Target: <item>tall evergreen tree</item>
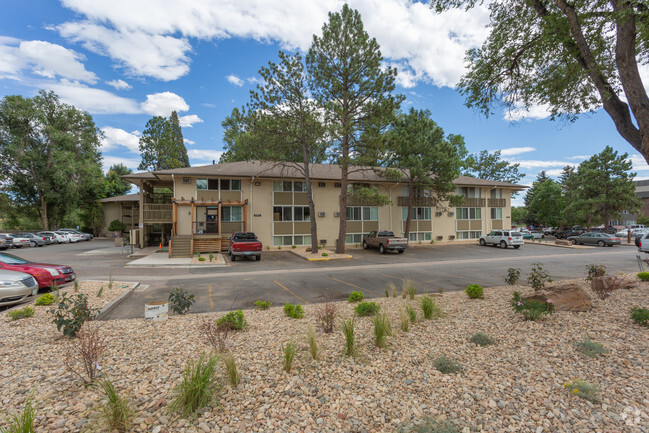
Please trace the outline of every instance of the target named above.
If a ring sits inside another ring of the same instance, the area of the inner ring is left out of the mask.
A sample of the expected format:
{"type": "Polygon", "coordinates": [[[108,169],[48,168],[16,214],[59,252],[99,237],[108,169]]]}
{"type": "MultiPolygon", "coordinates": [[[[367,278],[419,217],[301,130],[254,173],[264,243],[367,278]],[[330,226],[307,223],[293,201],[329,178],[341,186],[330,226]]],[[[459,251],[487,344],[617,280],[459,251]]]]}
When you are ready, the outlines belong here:
{"type": "Polygon", "coordinates": [[[331,143],[332,158],[341,168],[341,189],[339,202],[340,224],[336,252],[344,254],[346,237],[346,214],[350,165],[364,165],[371,159],[376,159],[380,133],[391,123],[403,97],[392,95],[397,69],[385,65],[377,42],[364,29],[360,14],[345,4],[341,12],[329,13],[329,21],[323,27],[321,36],[314,35],[312,44],[306,57],[307,69],[311,77],[312,95],[322,108],[331,143]]]}
{"type": "Polygon", "coordinates": [[[177,154],[176,158],[182,165],[182,167],[189,167],[190,165],[187,150],[184,141],[182,130],[178,116],[176,111],[174,110],[171,114],[169,121],[170,121],[172,139],[172,148],[177,154]]]}
{"type": "Polygon", "coordinates": [[[150,170],[152,171],[185,167],[189,167],[189,162],[186,148],[184,144],[181,129],[178,121],[175,125],[172,121],[161,116],[155,116],[148,121],[139,141],[139,148],[141,155],[141,162],[138,168],[140,170],[150,170]]]}

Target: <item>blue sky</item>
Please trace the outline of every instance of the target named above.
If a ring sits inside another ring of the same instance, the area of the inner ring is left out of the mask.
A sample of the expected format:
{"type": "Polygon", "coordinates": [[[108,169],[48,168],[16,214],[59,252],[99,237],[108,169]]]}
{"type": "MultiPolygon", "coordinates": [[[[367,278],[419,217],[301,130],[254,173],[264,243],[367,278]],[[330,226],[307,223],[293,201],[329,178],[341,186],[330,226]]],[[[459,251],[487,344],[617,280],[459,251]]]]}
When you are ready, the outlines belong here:
{"type": "MultiPolygon", "coordinates": [[[[236,107],[246,104],[259,76],[257,70],[269,61],[276,61],[278,50],[306,52],[315,33],[319,33],[329,11],[339,11],[344,3],[338,0],[242,0],[238,2],[209,0],[65,0],[61,1],[24,0],[5,7],[0,17],[0,97],[15,94],[34,96],[40,88],[54,90],[63,101],[90,112],[105,135],[102,150],[105,168],[119,161],[135,169],[139,162],[138,137],[150,117],[178,110],[192,165],[208,164],[222,153],[222,120],[236,107]]],[[[366,30],[379,41],[386,62],[399,68],[397,92],[407,95],[403,108],[430,109],[433,118],[448,133],[464,135],[469,152],[501,150],[508,160],[521,163],[521,171],[526,174],[522,184],[530,184],[542,169],[556,176],[565,164],[576,164],[609,145],[622,153],[629,153],[639,178],[649,178],[649,167],[634,149],[619,137],[609,117],[602,111],[584,115],[574,124],[548,120],[546,111],[540,106],[527,113],[514,113],[515,123],[501,109],[488,119],[465,107],[463,97],[453,88],[464,71],[464,51],[480,45],[487,34],[488,13],[483,9],[452,11],[437,17],[424,3],[401,0],[361,0],[348,2],[361,12],[366,30]]]]}

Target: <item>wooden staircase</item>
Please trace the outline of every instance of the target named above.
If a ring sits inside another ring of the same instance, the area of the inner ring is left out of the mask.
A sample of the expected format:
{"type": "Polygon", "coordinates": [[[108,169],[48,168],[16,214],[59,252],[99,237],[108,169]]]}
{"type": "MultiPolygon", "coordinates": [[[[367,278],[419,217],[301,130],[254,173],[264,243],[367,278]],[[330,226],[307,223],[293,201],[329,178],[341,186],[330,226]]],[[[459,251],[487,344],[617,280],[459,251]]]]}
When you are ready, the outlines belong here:
{"type": "Polygon", "coordinates": [[[184,236],[180,235],[175,235],[172,240],[170,250],[171,258],[192,258],[192,235],[186,235],[184,236]]]}

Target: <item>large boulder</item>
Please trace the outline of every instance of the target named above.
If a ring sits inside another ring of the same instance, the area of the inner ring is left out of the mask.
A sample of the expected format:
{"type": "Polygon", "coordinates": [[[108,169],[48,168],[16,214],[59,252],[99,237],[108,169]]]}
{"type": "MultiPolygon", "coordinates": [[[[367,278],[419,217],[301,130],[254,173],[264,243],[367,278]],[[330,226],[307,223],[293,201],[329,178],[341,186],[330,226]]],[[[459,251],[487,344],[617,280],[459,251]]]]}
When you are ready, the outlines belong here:
{"type": "Polygon", "coordinates": [[[564,239],[556,239],[555,242],[556,245],[565,246],[571,246],[572,244],[572,242],[568,240],[564,239]]]}
{"type": "Polygon", "coordinates": [[[535,300],[543,302],[550,300],[554,305],[556,311],[587,312],[592,308],[592,301],[590,296],[576,283],[545,287],[546,289],[533,295],[522,298],[528,300],[535,300]]]}

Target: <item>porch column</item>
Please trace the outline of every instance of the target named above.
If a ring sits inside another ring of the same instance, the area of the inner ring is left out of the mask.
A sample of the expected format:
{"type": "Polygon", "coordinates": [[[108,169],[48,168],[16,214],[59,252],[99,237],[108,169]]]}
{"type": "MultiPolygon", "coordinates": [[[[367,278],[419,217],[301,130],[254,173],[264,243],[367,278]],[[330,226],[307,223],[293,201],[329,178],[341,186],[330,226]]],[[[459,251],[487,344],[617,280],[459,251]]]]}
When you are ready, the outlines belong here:
{"type": "Polygon", "coordinates": [[[220,200],[219,199],[218,206],[218,234],[221,235],[222,233],[221,227],[222,217],[222,205],[220,200]]]}
{"type": "Polygon", "coordinates": [[[247,199],[242,206],[243,216],[243,231],[246,232],[248,231],[247,226],[247,199]]]}

